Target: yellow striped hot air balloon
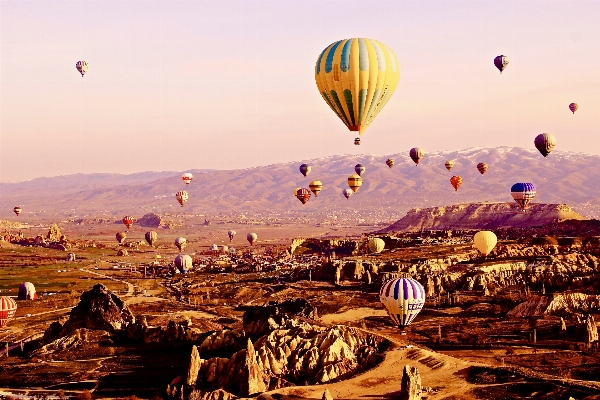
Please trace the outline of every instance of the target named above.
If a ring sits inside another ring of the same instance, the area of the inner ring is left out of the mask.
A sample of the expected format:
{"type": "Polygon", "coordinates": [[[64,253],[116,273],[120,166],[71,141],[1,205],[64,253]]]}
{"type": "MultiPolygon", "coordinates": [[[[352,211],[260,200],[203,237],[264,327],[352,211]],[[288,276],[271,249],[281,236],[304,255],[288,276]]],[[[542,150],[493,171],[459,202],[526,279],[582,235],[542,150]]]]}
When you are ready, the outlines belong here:
{"type": "Polygon", "coordinates": [[[310,182],[309,186],[310,190],[311,191],[316,195],[314,196],[318,196],[318,194],[322,189],[322,182],[318,180],[317,180],[310,182]]]}
{"type": "MultiPolygon", "coordinates": [[[[369,125],[385,105],[398,85],[400,73],[397,58],[390,48],[381,42],[372,39],[358,38],[339,40],[328,46],[318,57],[315,70],[315,76],[317,87],[323,98],[330,107],[349,129],[362,135],[369,125]]],[[[360,138],[356,139],[355,144],[360,144],[360,138]]]]}
{"type": "Polygon", "coordinates": [[[349,176],[348,180],[348,184],[351,190],[352,190],[355,194],[362,185],[363,181],[363,180],[358,174],[353,174],[349,176]]]}

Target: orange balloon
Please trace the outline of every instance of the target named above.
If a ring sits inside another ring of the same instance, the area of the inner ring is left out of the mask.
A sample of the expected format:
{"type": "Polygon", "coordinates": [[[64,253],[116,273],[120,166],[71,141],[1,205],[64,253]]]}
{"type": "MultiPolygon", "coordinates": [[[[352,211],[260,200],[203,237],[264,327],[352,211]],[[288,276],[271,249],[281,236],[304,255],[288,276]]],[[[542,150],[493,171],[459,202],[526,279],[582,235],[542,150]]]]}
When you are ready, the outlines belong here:
{"type": "Polygon", "coordinates": [[[452,176],[450,180],[450,182],[455,189],[457,191],[460,186],[461,186],[463,181],[462,177],[458,176],[452,176]]]}

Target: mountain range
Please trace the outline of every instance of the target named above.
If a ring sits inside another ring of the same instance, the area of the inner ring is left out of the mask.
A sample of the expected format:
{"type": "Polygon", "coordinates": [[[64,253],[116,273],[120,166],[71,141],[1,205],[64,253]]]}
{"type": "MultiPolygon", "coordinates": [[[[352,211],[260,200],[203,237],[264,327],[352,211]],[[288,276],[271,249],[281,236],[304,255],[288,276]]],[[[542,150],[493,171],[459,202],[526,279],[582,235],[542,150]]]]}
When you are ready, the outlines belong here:
{"type": "Polygon", "coordinates": [[[546,159],[534,149],[500,147],[496,148],[470,148],[463,150],[427,153],[418,166],[408,157],[408,151],[386,155],[342,155],[235,170],[144,172],[126,175],[112,174],[79,174],[66,176],[38,178],[22,183],[0,183],[0,217],[10,216],[14,205],[22,205],[24,214],[45,215],[55,213],[102,214],[115,215],[129,214],[140,216],[145,212],[167,213],[200,213],[209,215],[222,212],[291,213],[330,211],[354,211],[365,214],[383,211],[402,215],[410,209],[484,202],[512,202],[510,188],[514,182],[533,182],[538,192],[534,202],[559,204],[566,203],[585,216],[594,217],[600,213],[600,156],[558,151],[552,152],[546,159]],[[358,192],[347,200],[342,195],[341,191],[347,187],[347,179],[358,162],[366,167],[363,184],[358,192]],[[309,182],[317,179],[323,183],[323,191],[303,205],[291,194],[295,187],[309,187],[309,182]],[[179,189],[188,191],[189,199],[184,208],[180,208],[174,196],[179,189]],[[463,183],[457,192],[449,183],[452,175],[461,175],[463,183]],[[182,172],[192,172],[195,178],[187,188],[180,177],[182,172]],[[297,169],[302,162],[312,166],[312,172],[305,178],[297,169]],[[486,162],[490,167],[483,176],[475,167],[479,162],[486,162]],[[456,162],[451,172],[446,170],[444,162],[450,159],[456,162]],[[395,158],[395,165],[390,170],[385,162],[389,158],[395,158]]]}

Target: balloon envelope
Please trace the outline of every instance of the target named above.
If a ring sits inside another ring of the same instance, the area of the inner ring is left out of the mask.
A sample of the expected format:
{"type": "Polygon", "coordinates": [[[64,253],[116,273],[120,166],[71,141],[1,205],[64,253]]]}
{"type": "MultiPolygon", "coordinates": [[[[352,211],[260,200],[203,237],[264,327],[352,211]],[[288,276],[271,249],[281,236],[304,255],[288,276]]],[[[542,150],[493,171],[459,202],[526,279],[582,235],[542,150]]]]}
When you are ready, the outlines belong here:
{"type": "Polygon", "coordinates": [[[155,242],[156,243],[158,236],[157,232],[153,231],[150,231],[145,233],[145,239],[150,246],[154,246],[155,242]]]}
{"type": "Polygon", "coordinates": [[[118,242],[119,243],[123,243],[126,237],[126,232],[118,232],[116,235],[116,239],[118,242]]]}
{"type": "Polygon", "coordinates": [[[546,133],[542,133],[537,136],[534,140],[534,145],[543,156],[547,157],[554,148],[556,144],[556,138],[551,134],[546,133]]]}
{"type": "Polygon", "coordinates": [[[448,171],[450,171],[453,167],[455,164],[455,162],[451,160],[447,160],[445,163],[445,166],[448,171]]]}
{"type": "Polygon", "coordinates": [[[13,317],[16,311],[17,307],[17,303],[10,297],[2,296],[0,299],[0,328],[4,328],[13,317]]]}
{"type": "Polygon", "coordinates": [[[306,203],[309,199],[311,195],[311,191],[305,188],[300,188],[296,193],[296,198],[297,196],[298,200],[302,202],[302,204],[306,204],[306,203]]]}
{"type": "Polygon", "coordinates": [[[342,193],[347,200],[352,194],[353,196],[354,192],[352,189],[348,188],[347,188],[343,190],[342,193]]]}
{"type": "Polygon", "coordinates": [[[134,218],[130,216],[124,216],[122,220],[123,224],[127,227],[128,230],[131,227],[134,222],[134,218]]]}
{"type": "Polygon", "coordinates": [[[385,247],[385,242],[380,238],[370,238],[368,242],[368,246],[370,251],[373,253],[381,253],[385,247]]]}
{"type": "Polygon", "coordinates": [[[76,68],[80,73],[83,78],[84,75],[88,69],[88,63],[85,61],[78,61],[76,64],[76,68]]]}
{"type": "Polygon", "coordinates": [[[452,176],[450,180],[451,185],[455,188],[455,191],[457,191],[460,186],[461,186],[463,181],[462,177],[458,176],[452,176]]]}
{"type": "Polygon", "coordinates": [[[497,243],[497,236],[492,231],[484,230],[476,233],[473,239],[475,248],[479,251],[485,256],[489,255],[492,250],[493,250],[497,243]]]}
{"type": "Polygon", "coordinates": [[[394,323],[403,329],[412,322],[423,307],[425,300],[425,290],[419,282],[411,278],[398,278],[387,281],[383,284],[379,294],[380,300],[386,308],[388,314],[394,323]]]}
{"type": "Polygon", "coordinates": [[[356,164],[354,170],[355,168],[356,175],[357,173],[360,177],[366,170],[366,168],[361,164],[356,164]]]}
{"type": "Polygon", "coordinates": [[[485,163],[478,163],[477,166],[478,171],[483,175],[488,169],[488,165],[485,163]]]}
{"type": "Polygon", "coordinates": [[[576,103],[570,103],[569,107],[570,111],[574,114],[574,113],[578,108],[578,104],[576,103]]]}
{"type": "Polygon", "coordinates": [[[25,282],[20,285],[18,295],[18,300],[33,300],[38,298],[34,285],[30,282],[25,282]]]}
{"type": "Polygon", "coordinates": [[[313,180],[315,181],[310,182],[309,187],[310,189],[315,195],[317,197],[319,192],[322,190],[322,182],[318,180],[313,180]]]}
{"type": "Polygon", "coordinates": [[[524,211],[526,209],[531,201],[536,195],[536,189],[532,183],[525,183],[521,182],[519,183],[515,183],[511,188],[511,194],[513,198],[521,207],[524,211]]]}
{"type": "Polygon", "coordinates": [[[494,58],[494,65],[499,69],[500,73],[502,73],[509,63],[508,57],[507,57],[503,55],[500,55],[494,58]]]}
{"type": "Polygon", "coordinates": [[[193,175],[190,173],[184,173],[181,178],[187,184],[185,185],[189,185],[193,179],[193,175]]]}
{"type": "Polygon", "coordinates": [[[187,242],[186,238],[183,237],[179,237],[175,239],[174,243],[179,250],[179,251],[183,251],[186,247],[187,246],[187,242]]]}
{"type": "Polygon", "coordinates": [[[247,239],[250,244],[253,245],[257,240],[257,234],[255,233],[248,233],[247,235],[247,239]]]}
{"type": "Polygon", "coordinates": [[[318,90],[327,104],[350,130],[358,132],[361,136],[369,125],[385,105],[397,87],[400,73],[397,58],[388,46],[376,40],[361,38],[354,38],[337,41],[328,46],[318,57],[315,70],[315,77],[318,90]]]}
{"type": "Polygon", "coordinates": [[[236,231],[233,230],[229,230],[228,232],[228,236],[230,240],[230,242],[231,242],[236,234],[236,231]]]}
{"type": "Polygon", "coordinates": [[[394,159],[391,158],[386,160],[386,165],[390,168],[392,168],[395,163],[395,159],[394,159]]]}
{"type": "Polygon", "coordinates": [[[189,195],[187,191],[178,191],[175,196],[177,200],[180,204],[183,207],[185,203],[189,199],[189,195]]]}
{"type": "Polygon", "coordinates": [[[350,188],[353,192],[357,192],[360,187],[362,186],[362,182],[363,180],[360,176],[356,174],[352,174],[348,179],[348,184],[350,188]]]}
{"type": "Polygon", "coordinates": [[[187,273],[192,267],[192,259],[189,255],[185,254],[183,255],[178,255],[175,259],[175,265],[179,272],[183,274],[187,273]]]}
{"type": "Polygon", "coordinates": [[[412,148],[409,152],[409,154],[412,160],[418,165],[423,157],[424,156],[424,152],[422,149],[418,148],[412,148]]]}
{"type": "Polygon", "coordinates": [[[299,168],[300,172],[306,177],[311,171],[312,167],[306,164],[301,164],[301,165],[299,168]]]}

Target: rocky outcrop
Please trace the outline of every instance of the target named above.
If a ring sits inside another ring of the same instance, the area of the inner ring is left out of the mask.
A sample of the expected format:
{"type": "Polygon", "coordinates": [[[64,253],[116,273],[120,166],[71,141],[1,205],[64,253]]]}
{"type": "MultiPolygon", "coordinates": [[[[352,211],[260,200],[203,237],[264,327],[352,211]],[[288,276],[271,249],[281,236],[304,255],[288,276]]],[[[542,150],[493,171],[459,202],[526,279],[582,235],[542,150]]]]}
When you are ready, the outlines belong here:
{"type": "Polygon", "coordinates": [[[512,317],[541,317],[545,315],[547,310],[550,303],[549,297],[545,296],[532,296],[527,300],[518,305],[507,313],[507,316],[512,317]]]}
{"type": "Polygon", "coordinates": [[[333,397],[327,388],[326,388],[322,396],[322,400],[334,400],[333,397]]]}
{"type": "Polygon", "coordinates": [[[163,218],[160,216],[156,214],[152,213],[148,213],[136,221],[136,225],[143,227],[160,228],[163,224],[163,218]]]}
{"type": "Polygon", "coordinates": [[[104,330],[113,333],[122,330],[135,321],[134,317],[128,308],[119,297],[114,294],[101,284],[95,284],[92,289],[86,292],[81,295],[79,304],[71,310],[70,317],[63,327],[61,336],[68,334],[79,328],[85,328],[95,330],[104,330]]]}
{"type": "Polygon", "coordinates": [[[420,374],[417,368],[409,365],[405,365],[403,372],[401,383],[400,394],[399,396],[400,400],[421,400],[422,396],[422,390],[421,379],[420,374]]]}
{"type": "Polygon", "coordinates": [[[61,240],[62,235],[63,237],[60,227],[56,224],[52,224],[50,227],[48,232],[46,236],[46,239],[51,242],[60,242],[61,240]]]}
{"type": "Polygon", "coordinates": [[[188,368],[186,383],[188,385],[195,386],[198,375],[200,368],[201,359],[197,347],[192,345],[192,350],[191,354],[190,361],[188,368]]]}
{"type": "Polygon", "coordinates": [[[318,317],[316,308],[311,305],[308,301],[300,298],[296,298],[278,303],[270,301],[269,305],[260,307],[253,307],[247,310],[243,316],[243,327],[244,331],[248,336],[256,338],[266,334],[273,330],[285,325],[285,320],[294,317],[300,317],[314,319],[318,317]]]}
{"type": "Polygon", "coordinates": [[[464,204],[442,207],[435,207],[422,209],[418,208],[409,211],[406,216],[379,232],[404,232],[428,230],[467,229],[525,228],[545,225],[565,220],[585,220],[583,216],[575,212],[568,206],[564,204],[541,204],[537,203],[531,204],[526,214],[522,212],[516,203],[478,203],[464,204]]]}
{"type": "Polygon", "coordinates": [[[596,313],[600,311],[600,295],[590,295],[582,293],[563,293],[559,294],[555,294],[552,300],[549,304],[545,312],[546,314],[561,315],[566,315],[574,313],[587,314],[592,313],[596,313]]]}

